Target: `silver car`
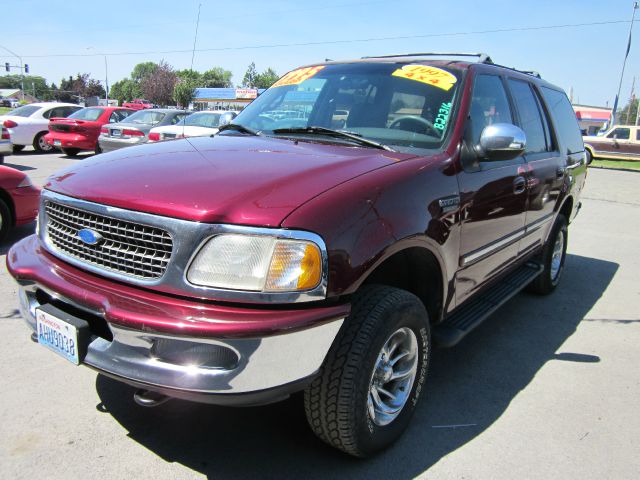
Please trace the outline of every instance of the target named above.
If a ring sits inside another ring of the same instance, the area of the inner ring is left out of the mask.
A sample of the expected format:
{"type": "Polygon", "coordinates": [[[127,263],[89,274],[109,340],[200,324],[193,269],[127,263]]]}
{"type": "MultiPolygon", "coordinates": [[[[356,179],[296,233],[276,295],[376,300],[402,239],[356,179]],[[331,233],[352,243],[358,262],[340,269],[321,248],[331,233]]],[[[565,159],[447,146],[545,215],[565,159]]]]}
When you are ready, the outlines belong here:
{"type": "Polygon", "coordinates": [[[144,143],[148,141],[148,135],[151,128],[159,126],[174,125],[191,113],[185,110],[165,109],[146,109],[134,113],[128,117],[122,122],[103,125],[99,138],[99,147],[102,152],[112,151],[120,148],[144,143]]]}

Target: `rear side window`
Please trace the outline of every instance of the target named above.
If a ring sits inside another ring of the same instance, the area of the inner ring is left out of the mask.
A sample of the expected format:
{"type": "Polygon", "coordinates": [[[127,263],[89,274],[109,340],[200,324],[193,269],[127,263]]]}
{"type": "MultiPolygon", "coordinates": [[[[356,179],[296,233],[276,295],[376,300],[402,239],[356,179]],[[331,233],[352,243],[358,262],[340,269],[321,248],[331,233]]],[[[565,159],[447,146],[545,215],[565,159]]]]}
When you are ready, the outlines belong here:
{"type": "Polygon", "coordinates": [[[497,123],[513,123],[508,100],[502,81],[499,76],[485,75],[478,75],[475,80],[472,100],[470,110],[470,115],[472,130],[472,139],[474,145],[478,144],[482,131],[486,126],[497,123]]]}
{"type": "Polygon", "coordinates": [[[541,91],[550,113],[553,118],[556,130],[558,141],[567,148],[567,153],[570,154],[584,151],[584,146],[580,130],[579,129],[575,113],[565,93],[546,87],[542,87],[541,91]]]}
{"type": "Polygon", "coordinates": [[[526,137],[526,149],[525,153],[531,154],[544,152],[548,150],[545,132],[545,122],[543,118],[537,101],[529,84],[523,81],[509,79],[508,83],[517,109],[521,127],[525,133],[526,137]]]}
{"type": "Polygon", "coordinates": [[[37,106],[25,105],[7,113],[7,115],[17,116],[22,117],[28,117],[30,116],[41,108],[41,107],[37,106]]]}

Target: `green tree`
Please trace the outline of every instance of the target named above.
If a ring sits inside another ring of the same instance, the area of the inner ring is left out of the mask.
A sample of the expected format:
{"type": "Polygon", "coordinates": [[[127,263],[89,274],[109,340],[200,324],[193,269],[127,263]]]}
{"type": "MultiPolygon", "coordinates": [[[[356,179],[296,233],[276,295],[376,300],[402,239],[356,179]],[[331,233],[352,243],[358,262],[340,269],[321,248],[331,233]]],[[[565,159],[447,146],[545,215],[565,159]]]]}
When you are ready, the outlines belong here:
{"type": "Polygon", "coordinates": [[[261,73],[257,74],[254,79],[254,88],[263,89],[269,88],[271,85],[277,81],[279,77],[277,73],[271,68],[267,68],[266,70],[261,73]]]}
{"type": "MultiPolygon", "coordinates": [[[[33,95],[35,90],[35,98],[47,100],[52,98],[51,88],[47,85],[46,81],[43,77],[26,75],[24,78],[24,85],[25,93],[33,95]]],[[[0,77],[0,88],[5,89],[21,89],[22,79],[20,75],[5,75],[0,77]]]]}
{"type": "Polygon", "coordinates": [[[120,105],[126,101],[131,101],[132,99],[141,97],[142,93],[139,85],[134,81],[130,79],[123,79],[111,85],[110,94],[110,98],[114,98],[117,99],[120,105]]]}
{"type": "Polygon", "coordinates": [[[201,79],[200,86],[205,87],[213,88],[217,87],[221,88],[232,87],[233,85],[231,80],[232,76],[232,72],[224,69],[220,67],[215,67],[211,69],[206,71],[201,75],[201,79]]]}
{"type": "Polygon", "coordinates": [[[173,94],[173,98],[178,105],[184,108],[188,107],[189,104],[193,99],[195,95],[195,89],[198,85],[197,80],[193,78],[186,78],[178,80],[174,87],[173,94]]]}
{"type": "Polygon", "coordinates": [[[256,77],[258,73],[255,66],[255,62],[251,62],[247,69],[243,78],[242,86],[246,88],[254,88],[255,86],[256,77]]]}
{"type": "Polygon", "coordinates": [[[617,110],[617,123],[624,125],[634,125],[636,120],[638,110],[638,106],[639,100],[634,97],[622,108],[617,110]]]}
{"type": "Polygon", "coordinates": [[[158,69],[159,65],[150,61],[137,64],[133,69],[131,75],[131,79],[136,83],[140,84],[151,75],[158,69]]]}
{"type": "Polygon", "coordinates": [[[189,69],[185,69],[183,70],[179,70],[175,72],[179,80],[192,80],[198,83],[199,84],[200,83],[201,75],[200,73],[194,70],[189,69]]]}

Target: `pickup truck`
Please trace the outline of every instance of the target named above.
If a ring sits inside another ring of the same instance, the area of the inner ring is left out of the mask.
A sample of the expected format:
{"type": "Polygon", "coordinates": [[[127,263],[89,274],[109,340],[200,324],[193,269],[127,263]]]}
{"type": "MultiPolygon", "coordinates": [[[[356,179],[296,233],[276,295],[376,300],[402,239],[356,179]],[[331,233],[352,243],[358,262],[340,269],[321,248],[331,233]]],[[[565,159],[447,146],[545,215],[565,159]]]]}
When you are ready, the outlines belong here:
{"type": "Polygon", "coordinates": [[[354,456],[367,456],[390,445],[409,424],[420,397],[428,393],[427,372],[433,346],[453,347],[521,289],[549,295],[562,280],[570,223],[578,212],[586,174],[585,150],[573,110],[565,92],[537,76],[495,64],[481,53],[476,61],[460,55],[413,54],[320,63],[290,71],[213,136],[148,144],[103,154],[50,177],[42,193],[38,233],[15,244],[6,257],[9,271],[19,284],[19,306],[34,341],[76,364],[82,364],[135,387],[134,401],[152,407],[173,398],[230,406],[266,404],[302,391],[308,423],[321,440],[354,456]],[[268,112],[287,110],[300,114],[277,117],[268,112]]]}
{"type": "Polygon", "coordinates": [[[147,100],[143,99],[134,99],[129,102],[123,102],[122,107],[131,109],[136,110],[141,110],[154,108],[153,104],[147,100]]]}

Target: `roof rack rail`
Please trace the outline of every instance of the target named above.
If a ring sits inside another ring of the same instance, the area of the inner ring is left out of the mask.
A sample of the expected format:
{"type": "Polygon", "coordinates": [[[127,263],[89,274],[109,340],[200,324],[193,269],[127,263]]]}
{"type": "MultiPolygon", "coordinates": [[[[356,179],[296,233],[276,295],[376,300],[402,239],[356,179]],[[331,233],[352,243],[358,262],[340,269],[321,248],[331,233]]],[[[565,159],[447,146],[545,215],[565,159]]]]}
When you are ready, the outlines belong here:
{"type": "Polygon", "coordinates": [[[382,58],[405,57],[420,57],[431,56],[454,57],[478,57],[478,63],[483,63],[492,64],[493,62],[489,55],[485,53],[452,52],[448,53],[444,52],[427,52],[423,53],[412,53],[400,54],[386,55],[366,56],[361,58],[364,59],[382,58]]]}
{"type": "MultiPolygon", "coordinates": [[[[530,70],[516,70],[518,71],[522,73],[530,75],[536,78],[542,79],[541,78],[541,76],[539,72],[530,70]]],[[[515,70],[517,69],[513,69],[515,70]]]]}

